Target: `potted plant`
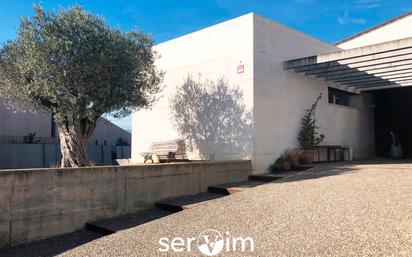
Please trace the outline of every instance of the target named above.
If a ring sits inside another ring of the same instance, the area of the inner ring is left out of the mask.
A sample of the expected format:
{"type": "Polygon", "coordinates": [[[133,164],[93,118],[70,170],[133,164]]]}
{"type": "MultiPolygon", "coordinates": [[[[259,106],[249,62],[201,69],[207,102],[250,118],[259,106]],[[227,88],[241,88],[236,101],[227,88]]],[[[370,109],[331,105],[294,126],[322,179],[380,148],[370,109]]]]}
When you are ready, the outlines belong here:
{"type": "Polygon", "coordinates": [[[315,117],[316,107],[322,96],[322,94],[320,94],[310,108],[306,108],[304,116],[302,119],[301,129],[299,133],[298,139],[299,143],[303,150],[303,160],[305,164],[309,164],[313,163],[315,152],[314,148],[320,144],[324,140],[324,135],[317,132],[320,127],[316,124],[317,121],[315,117]]]}
{"type": "Polygon", "coordinates": [[[302,160],[302,151],[301,149],[293,148],[287,148],[284,152],[284,157],[285,155],[290,162],[292,167],[294,168],[299,167],[300,161],[301,158],[302,160]]]}
{"type": "Polygon", "coordinates": [[[285,156],[283,156],[284,160],[282,167],[282,170],[285,171],[290,171],[292,167],[292,164],[290,160],[285,156]]]}
{"type": "Polygon", "coordinates": [[[271,165],[270,169],[272,172],[287,171],[291,170],[292,165],[290,160],[284,155],[280,155],[282,156],[278,157],[273,165],[271,165]]]}

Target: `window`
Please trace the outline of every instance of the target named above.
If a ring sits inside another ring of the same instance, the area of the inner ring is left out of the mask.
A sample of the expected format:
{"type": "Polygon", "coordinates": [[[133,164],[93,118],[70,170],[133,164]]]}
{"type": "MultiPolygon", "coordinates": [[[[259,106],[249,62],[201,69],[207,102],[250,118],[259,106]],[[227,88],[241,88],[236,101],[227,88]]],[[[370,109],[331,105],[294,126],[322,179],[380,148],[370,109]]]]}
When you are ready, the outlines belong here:
{"type": "Polygon", "coordinates": [[[337,89],[328,87],[328,95],[329,103],[339,105],[347,106],[351,106],[351,99],[354,94],[352,93],[337,89]]]}

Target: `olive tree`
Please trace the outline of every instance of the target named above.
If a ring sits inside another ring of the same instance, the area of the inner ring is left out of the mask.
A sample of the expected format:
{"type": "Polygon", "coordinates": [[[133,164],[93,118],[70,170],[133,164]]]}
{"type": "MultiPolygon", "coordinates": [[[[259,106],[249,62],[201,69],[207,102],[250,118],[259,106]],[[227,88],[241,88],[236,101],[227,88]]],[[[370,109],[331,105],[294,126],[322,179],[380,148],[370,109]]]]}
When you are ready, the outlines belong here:
{"type": "Polygon", "coordinates": [[[87,12],[78,6],[56,12],[47,12],[40,6],[34,6],[35,16],[20,19],[16,40],[7,41],[0,49],[0,95],[12,108],[51,113],[58,127],[62,156],[61,167],[75,167],[86,166],[90,164],[87,153],[88,141],[95,129],[97,120],[104,114],[110,114],[117,118],[125,116],[137,109],[149,107],[156,99],[156,95],[160,90],[163,72],[157,70],[154,64],[157,54],[152,48],[154,43],[149,36],[139,31],[122,32],[121,30],[107,26],[102,18],[87,12]]]}

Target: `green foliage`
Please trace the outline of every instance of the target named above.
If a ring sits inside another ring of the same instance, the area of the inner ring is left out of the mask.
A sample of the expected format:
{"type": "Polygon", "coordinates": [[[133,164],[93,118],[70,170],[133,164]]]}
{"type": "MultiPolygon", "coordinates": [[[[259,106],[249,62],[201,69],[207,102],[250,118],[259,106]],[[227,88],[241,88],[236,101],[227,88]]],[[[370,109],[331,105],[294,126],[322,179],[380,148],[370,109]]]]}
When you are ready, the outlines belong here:
{"type": "Polygon", "coordinates": [[[281,155],[281,156],[277,158],[275,162],[275,166],[281,167],[287,160],[287,158],[283,155],[281,155]]]}
{"type": "Polygon", "coordinates": [[[31,132],[26,136],[24,136],[24,140],[23,138],[25,144],[36,144],[40,143],[40,140],[36,139],[36,134],[35,132],[31,132]]]}
{"type": "Polygon", "coordinates": [[[37,5],[34,9],[35,13],[34,17],[22,17],[15,40],[6,42],[0,50],[0,97],[4,99],[8,105],[18,109],[47,112],[52,114],[59,128],[60,144],[63,157],[61,163],[62,167],[78,167],[90,165],[87,153],[87,143],[95,128],[98,118],[104,114],[110,114],[116,117],[126,116],[136,109],[148,107],[156,100],[156,95],[160,90],[163,73],[155,68],[154,62],[157,57],[151,38],[146,34],[137,31],[123,32],[118,29],[106,26],[103,18],[94,16],[77,6],[57,12],[45,12],[42,7],[37,5]]]}
{"type": "Polygon", "coordinates": [[[42,7],[38,5],[34,7],[35,15],[31,17],[22,17],[16,39],[5,43],[0,50],[0,97],[4,98],[11,105],[16,108],[22,107],[31,110],[52,112],[57,122],[66,120],[87,119],[94,123],[103,113],[109,113],[116,117],[121,117],[130,114],[132,110],[150,106],[155,99],[155,95],[160,89],[160,84],[163,73],[155,69],[154,62],[157,57],[156,52],[152,50],[153,42],[149,36],[137,31],[123,32],[118,29],[106,26],[103,18],[95,16],[76,6],[69,9],[63,9],[59,12],[45,12],[42,7]]]}
{"type": "Polygon", "coordinates": [[[315,116],[316,110],[317,105],[322,96],[322,94],[320,94],[314,103],[311,107],[305,110],[305,113],[303,119],[302,117],[301,129],[298,138],[298,140],[300,144],[303,149],[308,150],[312,149],[323,141],[324,137],[324,135],[317,132],[320,127],[316,125],[317,120],[316,120],[315,116]]]}
{"type": "Polygon", "coordinates": [[[289,166],[286,164],[290,164],[289,165],[290,168],[291,161],[287,155],[286,154],[282,154],[276,159],[275,163],[270,166],[269,169],[272,172],[277,173],[275,172],[286,171],[284,166],[289,166]]]}

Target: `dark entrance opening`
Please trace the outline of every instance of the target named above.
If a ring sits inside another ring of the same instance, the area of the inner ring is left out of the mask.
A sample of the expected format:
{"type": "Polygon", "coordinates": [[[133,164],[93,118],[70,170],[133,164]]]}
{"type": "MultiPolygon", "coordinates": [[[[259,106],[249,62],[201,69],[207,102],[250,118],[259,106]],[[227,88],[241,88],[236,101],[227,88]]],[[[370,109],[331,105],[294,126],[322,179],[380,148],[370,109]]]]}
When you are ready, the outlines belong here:
{"type": "Polygon", "coordinates": [[[375,151],[377,156],[388,156],[390,152],[390,148],[392,141],[389,131],[393,131],[397,136],[399,141],[403,148],[404,157],[412,157],[412,87],[404,87],[402,88],[395,88],[379,90],[374,92],[375,100],[375,151]]]}

